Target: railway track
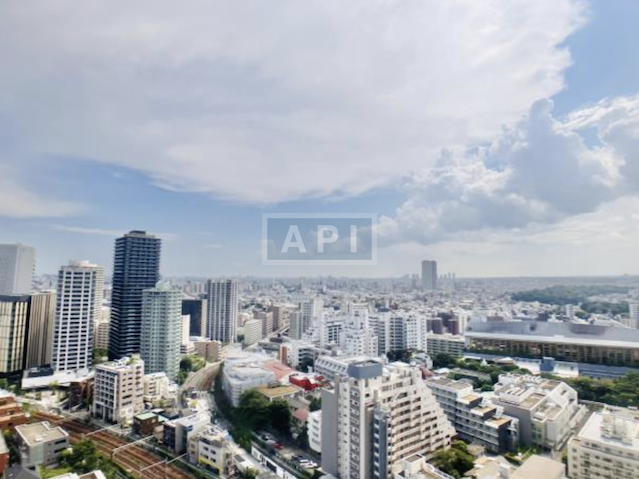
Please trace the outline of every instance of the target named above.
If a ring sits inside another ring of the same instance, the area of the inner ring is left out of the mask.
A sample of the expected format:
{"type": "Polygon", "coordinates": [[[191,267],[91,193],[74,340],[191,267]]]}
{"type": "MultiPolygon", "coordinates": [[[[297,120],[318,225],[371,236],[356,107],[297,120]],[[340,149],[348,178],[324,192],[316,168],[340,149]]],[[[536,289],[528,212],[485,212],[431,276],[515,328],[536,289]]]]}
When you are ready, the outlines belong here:
{"type": "Polygon", "coordinates": [[[171,464],[166,464],[161,457],[139,446],[131,445],[113,455],[113,451],[120,447],[128,445],[132,443],[105,431],[94,433],[95,429],[74,419],[67,418],[52,414],[40,412],[35,412],[31,416],[38,420],[48,421],[52,424],[59,425],[69,433],[71,445],[79,442],[89,433],[93,433],[90,438],[96,445],[98,452],[135,476],[146,479],[191,479],[190,475],[171,464]]]}

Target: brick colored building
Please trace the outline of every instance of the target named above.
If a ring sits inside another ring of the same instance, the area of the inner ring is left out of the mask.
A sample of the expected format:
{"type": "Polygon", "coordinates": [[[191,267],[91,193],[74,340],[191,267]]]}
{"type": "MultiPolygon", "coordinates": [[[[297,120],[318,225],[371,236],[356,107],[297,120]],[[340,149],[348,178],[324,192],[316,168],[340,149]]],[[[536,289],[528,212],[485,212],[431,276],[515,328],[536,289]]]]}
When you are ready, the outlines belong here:
{"type": "Polygon", "coordinates": [[[14,427],[20,425],[27,423],[28,419],[26,415],[22,410],[16,401],[14,396],[5,391],[0,391],[0,429],[3,431],[16,428],[14,427]]]}

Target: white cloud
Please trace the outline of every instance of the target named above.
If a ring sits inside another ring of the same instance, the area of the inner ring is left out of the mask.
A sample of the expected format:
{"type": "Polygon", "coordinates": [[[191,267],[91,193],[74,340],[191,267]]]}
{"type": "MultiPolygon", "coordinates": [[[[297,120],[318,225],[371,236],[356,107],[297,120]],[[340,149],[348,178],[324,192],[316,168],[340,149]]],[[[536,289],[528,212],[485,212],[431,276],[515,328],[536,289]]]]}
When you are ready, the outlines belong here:
{"type": "MultiPolygon", "coordinates": [[[[126,233],[127,229],[104,229],[69,225],[55,224],[51,224],[50,228],[57,231],[87,235],[92,235],[112,237],[119,237],[126,233]]],[[[152,234],[164,240],[169,241],[176,239],[178,235],[174,233],[162,232],[158,233],[153,231],[152,234]]]]}
{"type": "MultiPolygon", "coordinates": [[[[445,152],[434,167],[411,182],[407,201],[398,208],[394,216],[382,218],[379,232],[382,244],[414,240],[424,244],[456,240],[475,240],[490,231],[508,231],[516,233],[532,225],[554,224],[569,218],[596,211],[606,204],[620,198],[636,196],[639,190],[639,95],[633,97],[613,99],[573,113],[562,122],[552,117],[552,103],[547,100],[538,101],[533,105],[527,118],[514,128],[507,130],[494,142],[470,152],[445,152]],[[588,145],[583,136],[583,129],[597,126],[599,144],[588,145]]],[[[527,237],[529,231],[519,232],[527,237]]]]}
{"type": "MultiPolygon", "coordinates": [[[[5,2],[0,6],[0,62],[0,128],[13,132],[15,147],[21,155],[58,155],[98,161],[143,171],[164,188],[206,193],[218,197],[257,203],[355,194],[393,182],[428,165],[442,147],[457,147],[491,139],[503,125],[515,122],[535,99],[552,96],[563,87],[563,73],[571,61],[563,41],[583,23],[584,4],[577,0],[446,0],[354,0],[343,2],[319,0],[297,1],[191,2],[188,9],[169,1],[142,1],[118,10],[111,2],[66,1],[41,3],[5,2]]],[[[518,206],[527,214],[546,215],[535,203],[518,206]]]]}
{"type": "Polygon", "coordinates": [[[223,245],[219,243],[209,243],[211,244],[206,244],[202,247],[205,249],[213,250],[217,250],[223,248],[223,245]]]}
{"type": "Polygon", "coordinates": [[[19,218],[52,217],[60,217],[76,215],[82,213],[86,208],[82,205],[66,201],[58,200],[43,196],[28,189],[21,184],[19,180],[9,174],[8,169],[0,163],[0,217],[19,218]]]}
{"type": "Polygon", "coordinates": [[[56,224],[49,225],[53,230],[74,233],[88,235],[92,235],[113,237],[117,237],[123,235],[123,230],[114,230],[82,227],[76,226],[56,224]]]}

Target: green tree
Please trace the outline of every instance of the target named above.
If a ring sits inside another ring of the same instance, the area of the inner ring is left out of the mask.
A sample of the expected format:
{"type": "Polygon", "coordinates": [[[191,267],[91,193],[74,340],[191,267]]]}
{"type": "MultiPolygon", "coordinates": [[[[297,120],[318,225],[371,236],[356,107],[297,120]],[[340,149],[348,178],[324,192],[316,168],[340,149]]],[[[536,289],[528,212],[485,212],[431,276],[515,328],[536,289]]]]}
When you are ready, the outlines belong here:
{"type": "Polygon", "coordinates": [[[283,436],[286,437],[290,436],[291,430],[291,423],[292,417],[289,405],[285,401],[277,400],[271,403],[268,408],[268,412],[270,416],[270,424],[272,428],[283,436]]]}
{"type": "Polygon", "coordinates": [[[432,461],[435,466],[442,471],[458,479],[462,478],[466,472],[473,468],[474,462],[474,458],[468,451],[467,445],[462,441],[456,441],[451,448],[437,452],[432,461]]]}
{"type": "Polygon", "coordinates": [[[321,396],[315,396],[311,399],[310,403],[309,408],[311,412],[319,410],[321,410],[322,406],[321,396]]]}
{"type": "Polygon", "coordinates": [[[270,419],[269,402],[263,395],[254,390],[249,390],[242,395],[239,406],[234,410],[233,415],[236,425],[242,429],[246,429],[256,431],[263,429],[270,424],[270,419]]]}
{"type": "Polygon", "coordinates": [[[189,372],[193,371],[193,359],[189,356],[185,356],[180,362],[179,367],[181,371],[189,372]]]}
{"type": "Polygon", "coordinates": [[[457,358],[454,356],[447,353],[437,353],[433,358],[433,367],[437,369],[440,368],[444,368],[455,367],[457,364],[457,358]]]}

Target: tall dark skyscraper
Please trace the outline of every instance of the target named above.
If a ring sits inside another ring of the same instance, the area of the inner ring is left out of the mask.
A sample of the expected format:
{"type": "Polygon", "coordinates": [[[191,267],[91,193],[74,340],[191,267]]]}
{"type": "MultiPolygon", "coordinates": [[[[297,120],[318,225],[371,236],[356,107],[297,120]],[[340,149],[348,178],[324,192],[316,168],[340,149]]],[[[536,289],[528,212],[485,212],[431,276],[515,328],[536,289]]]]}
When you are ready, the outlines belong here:
{"type": "Polygon", "coordinates": [[[190,315],[190,336],[206,336],[208,333],[207,321],[208,309],[207,300],[202,298],[198,299],[182,299],[182,315],[190,315]]]}
{"type": "Polygon", "coordinates": [[[155,287],[160,278],[160,264],[161,240],[143,231],[132,231],[115,241],[114,264],[113,270],[111,316],[109,344],[109,358],[113,360],[136,353],[140,353],[141,322],[142,310],[142,294],[143,290],[155,287]]]}

